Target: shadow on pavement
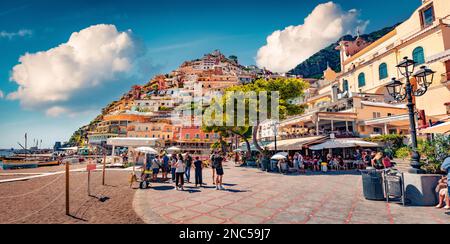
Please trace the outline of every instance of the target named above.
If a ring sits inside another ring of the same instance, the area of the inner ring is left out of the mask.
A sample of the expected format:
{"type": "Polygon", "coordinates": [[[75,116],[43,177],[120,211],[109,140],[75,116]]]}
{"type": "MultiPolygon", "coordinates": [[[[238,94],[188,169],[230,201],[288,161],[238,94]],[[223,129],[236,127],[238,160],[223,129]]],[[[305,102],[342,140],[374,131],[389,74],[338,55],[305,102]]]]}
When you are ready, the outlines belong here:
{"type": "Polygon", "coordinates": [[[225,183],[222,185],[230,187],[236,186],[236,184],[233,184],[225,183]]]}
{"type": "Polygon", "coordinates": [[[173,186],[156,186],[154,187],[150,187],[154,190],[159,191],[167,191],[175,189],[175,187],[173,186]]]}
{"type": "Polygon", "coordinates": [[[240,193],[249,192],[245,190],[240,190],[230,189],[226,189],[225,191],[233,193],[240,193]]]}

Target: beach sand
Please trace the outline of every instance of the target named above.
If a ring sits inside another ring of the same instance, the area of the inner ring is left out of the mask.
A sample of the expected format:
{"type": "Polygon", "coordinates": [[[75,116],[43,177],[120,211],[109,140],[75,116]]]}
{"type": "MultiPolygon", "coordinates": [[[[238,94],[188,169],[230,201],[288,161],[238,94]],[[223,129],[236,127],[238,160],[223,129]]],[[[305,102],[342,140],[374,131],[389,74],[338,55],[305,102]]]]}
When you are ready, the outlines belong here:
{"type": "MultiPolygon", "coordinates": [[[[9,223],[48,224],[136,224],[143,223],[141,219],[137,216],[132,208],[133,197],[136,190],[129,188],[128,180],[130,172],[118,171],[107,171],[106,186],[102,186],[102,172],[91,172],[91,193],[96,197],[89,197],[87,193],[87,172],[72,172],[70,180],[71,197],[70,202],[71,216],[65,216],[65,175],[63,174],[39,178],[26,181],[0,184],[0,224],[9,223]],[[98,199],[102,197],[106,197],[109,199],[103,202],[98,199]]],[[[0,173],[9,173],[50,172],[49,169],[53,172],[63,170],[64,166],[14,171],[0,171],[0,173]]],[[[83,167],[82,164],[71,168],[72,169],[83,167]]]]}

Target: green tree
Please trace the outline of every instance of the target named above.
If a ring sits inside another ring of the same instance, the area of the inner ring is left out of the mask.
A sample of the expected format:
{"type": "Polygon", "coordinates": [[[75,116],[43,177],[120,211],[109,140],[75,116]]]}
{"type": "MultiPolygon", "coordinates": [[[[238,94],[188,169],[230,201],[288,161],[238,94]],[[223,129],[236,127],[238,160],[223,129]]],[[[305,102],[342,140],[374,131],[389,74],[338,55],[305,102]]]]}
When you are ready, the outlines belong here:
{"type": "MultiPolygon", "coordinates": [[[[270,80],[261,79],[257,80],[253,83],[249,84],[236,86],[228,88],[221,101],[213,101],[212,105],[208,109],[214,108],[215,103],[221,103],[222,107],[226,107],[228,103],[237,105],[237,101],[231,101],[231,99],[235,99],[229,92],[240,92],[244,93],[251,92],[255,92],[258,97],[261,92],[267,92],[268,96],[268,104],[271,104],[272,96],[271,92],[279,92],[279,107],[277,108],[279,113],[280,119],[284,119],[288,116],[298,115],[304,113],[304,106],[289,103],[290,100],[300,97],[304,94],[304,90],[307,89],[309,84],[300,79],[292,78],[279,78],[270,80]]],[[[226,135],[235,135],[242,139],[247,145],[248,152],[251,152],[249,139],[250,135],[249,130],[253,130],[252,136],[254,144],[257,150],[263,154],[264,150],[259,144],[257,140],[257,135],[259,131],[260,121],[259,120],[254,124],[250,124],[250,120],[249,115],[251,110],[258,112],[259,104],[260,101],[256,98],[245,96],[244,101],[246,114],[245,119],[245,123],[239,123],[238,122],[236,117],[230,118],[224,113],[222,117],[224,123],[219,126],[203,126],[205,131],[212,131],[226,135]],[[229,123],[231,119],[233,123],[229,123]]],[[[236,112],[238,106],[234,106],[235,112],[236,112]]],[[[274,111],[269,111],[270,116],[274,111]]],[[[215,115],[213,113],[213,119],[215,119],[215,115]]]]}

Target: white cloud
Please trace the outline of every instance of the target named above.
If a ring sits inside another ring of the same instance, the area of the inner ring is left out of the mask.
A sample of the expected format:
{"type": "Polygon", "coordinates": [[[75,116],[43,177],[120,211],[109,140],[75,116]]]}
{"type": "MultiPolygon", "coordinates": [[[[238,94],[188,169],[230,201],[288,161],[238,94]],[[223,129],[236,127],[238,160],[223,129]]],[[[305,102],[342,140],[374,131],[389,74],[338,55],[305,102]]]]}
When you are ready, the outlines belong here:
{"type": "Polygon", "coordinates": [[[63,114],[68,113],[71,111],[63,107],[55,106],[46,110],[46,115],[52,117],[58,117],[62,115],[63,114]]]}
{"type": "Polygon", "coordinates": [[[34,33],[33,32],[32,30],[25,29],[21,29],[20,31],[14,32],[0,31],[0,39],[3,38],[12,39],[16,37],[23,37],[30,36],[34,33]]]}
{"type": "Polygon", "coordinates": [[[19,100],[24,108],[44,110],[48,116],[57,116],[70,111],[69,107],[87,100],[95,100],[94,96],[99,99],[110,94],[101,94],[98,89],[103,89],[102,93],[109,88],[115,86],[113,81],[117,81],[118,75],[129,72],[132,68],[133,62],[138,52],[137,44],[131,35],[131,31],[119,32],[114,25],[102,25],[93,26],[72,34],[68,42],[46,51],[31,54],[28,53],[20,57],[19,62],[13,69],[10,79],[18,84],[18,90],[7,95],[8,99],[19,100]]]}
{"type": "Polygon", "coordinates": [[[4,94],[2,90],[0,90],[0,99],[4,98],[4,94]]]}
{"type": "Polygon", "coordinates": [[[355,32],[358,27],[362,33],[368,23],[358,19],[359,12],[353,9],[348,11],[343,11],[340,6],[332,2],[328,2],[317,6],[305,20],[303,25],[294,26],[290,26],[282,30],[278,30],[271,34],[267,39],[267,44],[259,49],[256,59],[258,66],[263,67],[276,72],[286,72],[294,68],[299,64],[314,54],[337,40],[343,35],[355,32]]]}

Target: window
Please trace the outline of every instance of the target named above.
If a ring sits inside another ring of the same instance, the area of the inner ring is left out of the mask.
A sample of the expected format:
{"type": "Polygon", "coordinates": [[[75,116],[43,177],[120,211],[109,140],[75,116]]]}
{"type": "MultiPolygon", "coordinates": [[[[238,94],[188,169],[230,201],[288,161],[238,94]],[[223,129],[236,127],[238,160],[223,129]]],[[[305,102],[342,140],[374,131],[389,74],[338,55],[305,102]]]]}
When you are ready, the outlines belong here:
{"type": "Polygon", "coordinates": [[[190,139],[190,134],[186,134],[185,137],[186,139],[190,139]]]}
{"type": "Polygon", "coordinates": [[[435,20],[434,11],[433,5],[431,5],[425,8],[421,11],[421,19],[422,25],[423,27],[427,27],[433,24],[434,20],[435,20]]]}
{"type": "Polygon", "coordinates": [[[379,67],[379,79],[382,80],[387,78],[388,76],[388,72],[387,65],[386,63],[382,63],[379,67]]]}
{"type": "Polygon", "coordinates": [[[376,118],[380,118],[381,117],[381,113],[379,112],[373,112],[373,118],[375,119],[376,118]]]}
{"type": "Polygon", "coordinates": [[[422,47],[418,47],[414,49],[412,54],[413,56],[413,60],[418,64],[416,65],[424,64],[425,62],[424,49],[422,47]]]}
{"type": "Polygon", "coordinates": [[[349,91],[349,85],[348,80],[344,80],[343,83],[343,91],[349,91]]]}
{"type": "Polygon", "coordinates": [[[365,75],[366,74],[362,73],[360,75],[359,73],[358,80],[358,87],[360,88],[365,86],[366,84],[365,75]]]}
{"type": "Polygon", "coordinates": [[[373,128],[374,135],[375,134],[382,134],[382,129],[377,127],[373,128]]]}

